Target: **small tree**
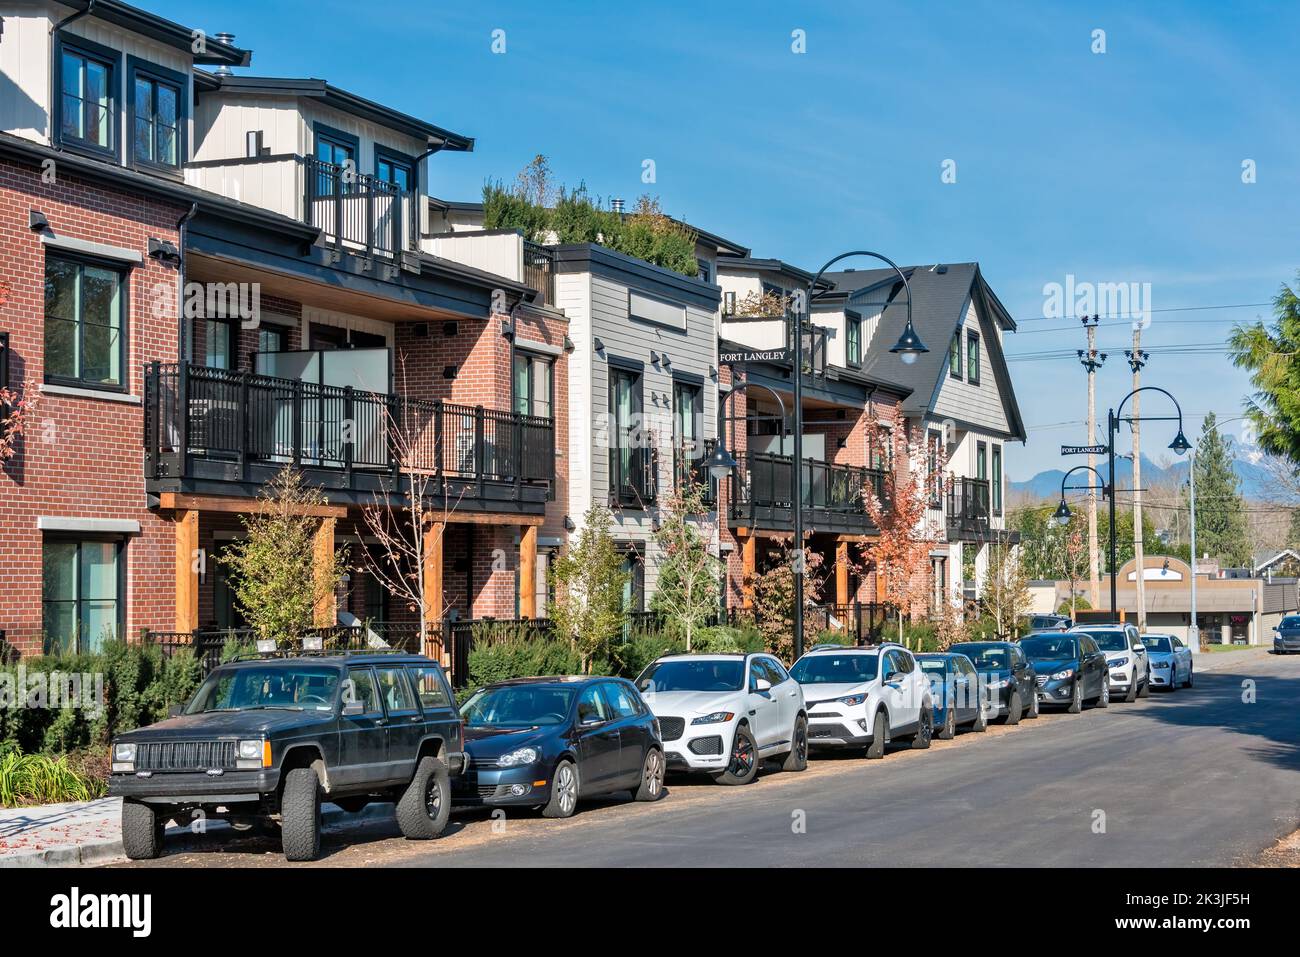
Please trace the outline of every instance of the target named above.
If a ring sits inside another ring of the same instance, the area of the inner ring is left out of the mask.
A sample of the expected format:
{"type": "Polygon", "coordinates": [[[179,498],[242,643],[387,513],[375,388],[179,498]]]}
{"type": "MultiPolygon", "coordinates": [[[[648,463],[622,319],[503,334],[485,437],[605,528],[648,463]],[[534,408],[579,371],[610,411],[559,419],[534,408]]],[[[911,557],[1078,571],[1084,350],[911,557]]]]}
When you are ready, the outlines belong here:
{"type": "Polygon", "coordinates": [[[656,541],[662,553],[656,588],[651,604],[652,609],[663,617],[666,631],[684,639],[687,652],[693,649],[694,633],[705,625],[718,606],[721,559],[709,552],[710,528],[700,520],[709,513],[705,486],[687,479],[675,483],[672,491],[662,500],[656,541]]]}
{"type": "Polygon", "coordinates": [[[616,547],[610,530],[612,518],[608,509],[594,503],[585,514],[582,529],[577,538],[553,563],[550,577],[557,593],[550,612],[557,636],[568,640],[579,653],[584,673],[590,673],[592,662],[622,629],[627,617],[624,602],[624,591],[627,581],[622,558],[616,547]]]}
{"type": "Polygon", "coordinates": [[[989,544],[989,558],[984,589],[986,607],[992,616],[999,639],[1006,640],[1017,636],[1019,624],[1023,616],[1030,612],[1032,603],[1028,581],[1016,547],[1009,544],[999,542],[989,544]]]}
{"type": "MultiPolygon", "coordinates": [[[[1078,595],[1077,584],[1083,577],[1086,572],[1087,548],[1084,541],[1082,529],[1076,526],[1069,531],[1065,540],[1064,551],[1064,563],[1070,589],[1069,610],[1070,619],[1074,621],[1076,608],[1082,599],[1078,595]]],[[[1088,607],[1085,600],[1084,606],[1088,607]]]]}
{"type": "MultiPolygon", "coordinates": [[[[942,541],[939,527],[929,514],[932,488],[935,478],[927,472],[921,450],[911,441],[901,412],[895,407],[886,425],[876,425],[877,443],[890,451],[890,465],[885,470],[882,495],[869,483],[863,489],[864,506],[880,537],[868,547],[868,555],[875,568],[878,592],[885,587],[890,601],[897,609],[900,641],[904,638],[903,619],[928,610],[931,597],[929,559],[931,549],[942,541]]],[[[941,476],[945,463],[940,453],[932,468],[941,476]]]]}
{"type": "Polygon", "coordinates": [[[794,650],[795,562],[803,560],[804,590],[803,601],[805,605],[814,602],[822,584],[822,555],[805,549],[798,551],[789,546],[784,546],[775,562],[763,572],[757,573],[744,583],[753,591],[756,623],[765,638],[769,651],[789,661],[794,650]]]}
{"type": "Polygon", "coordinates": [[[309,513],[326,502],[322,493],[303,484],[300,473],[286,465],[261,491],[258,511],[241,517],[246,537],[229,545],[216,560],[231,571],[236,603],[258,637],[284,643],[312,629],[314,609],[334,596],[346,568],[346,549],[334,552],[325,568],[315,567],[314,540],[320,521],[309,513]]]}

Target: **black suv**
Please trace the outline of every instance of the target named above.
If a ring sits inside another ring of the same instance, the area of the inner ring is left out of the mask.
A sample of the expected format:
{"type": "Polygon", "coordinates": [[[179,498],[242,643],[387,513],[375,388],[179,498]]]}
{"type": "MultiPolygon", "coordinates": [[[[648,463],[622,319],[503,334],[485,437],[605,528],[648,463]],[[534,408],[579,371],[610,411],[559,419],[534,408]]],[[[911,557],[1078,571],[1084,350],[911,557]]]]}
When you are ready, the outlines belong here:
{"type": "Polygon", "coordinates": [[[404,653],[325,653],[251,657],[218,667],[205,680],[190,702],[167,720],[120,735],[113,741],[109,794],[123,797],[122,830],[124,850],[131,859],[155,858],[161,851],[164,826],[171,818],[186,824],[195,811],[237,823],[278,821],[287,860],[312,860],[319,854],[322,799],[352,812],[372,802],[395,802],[398,826],[408,839],[432,839],[443,831],[451,808],[450,775],[462,773],[465,764],[461,721],[441,666],[426,657],[404,653]]]}

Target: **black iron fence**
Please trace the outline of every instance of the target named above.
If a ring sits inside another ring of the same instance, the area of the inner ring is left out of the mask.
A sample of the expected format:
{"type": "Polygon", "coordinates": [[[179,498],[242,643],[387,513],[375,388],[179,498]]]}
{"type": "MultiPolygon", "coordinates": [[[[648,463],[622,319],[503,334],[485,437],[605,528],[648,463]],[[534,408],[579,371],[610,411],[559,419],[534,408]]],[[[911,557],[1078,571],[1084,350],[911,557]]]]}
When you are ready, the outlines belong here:
{"type": "MultiPolygon", "coordinates": [[[[337,625],[310,630],[307,635],[320,638],[324,649],[331,651],[357,651],[393,648],[412,653],[420,652],[420,626],[412,623],[369,623],[355,626],[337,625]]],[[[170,656],[183,649],[191,651],[202,664],[205,673],[219,665],[229,646],[254,647],[257,636],[250,628],[200,629],[193,632],[173,632],[145,631],[143,637],[145,642],[159,647],[165,656],[170,656]]],[[[290,645],[301,650],[302,642],[299,638],[290,645]]]]}
{"type": "Polygon", "coordinates": [[[403,190],[397,185],[347,167],[336,165],[311,157],[303,157],[305,188],[304,222],[318,227],[337,248],[354,248],[367,254],[392,257],[404,251],[418,249],[418,212],[414,193],[403,190]]]}
{"type": "Polygon", "coordinates": [[[554,479],[554,424],[549,418],[332,386],[238,371],[154,362],[146,366],[144,422],[147,478],[190,477],[193,458],[243,465],[254,462],[345,472],[398,472],[406,467],[445,481],[547,484],[554,479]]]}
{"type": "MultiPolygon", "coordinates": [[[[885,473],[878,469],[839,465],[808,459],[803,464],[802,508],[866,516],[864,489],[871,488],[878,500],[886,501],[885,473]]],[[[732,518],[742,518],[758,509],[790,509],[793,505],[793,457],[762,453],[742,453],[736,456],[737,466],[730,481],[732,518]]]]}
{"type": "Polygon", "coordinates": [[[555,302],[554,280],[555,274],[554,262],[555,258],[555,248],[541,245],[525,239],[522,244],[523,248],[523,283],[538,292],[542,304],[553,306],[555,302]]]}
{"type": "Polygon", "coordinates": [[[987,532],[990,526],[990,482],[984,479],[960,478],[954,481],[947,494],[946,524],[949,538],[959,538],[970,535],[977,536],[987,532]]]}

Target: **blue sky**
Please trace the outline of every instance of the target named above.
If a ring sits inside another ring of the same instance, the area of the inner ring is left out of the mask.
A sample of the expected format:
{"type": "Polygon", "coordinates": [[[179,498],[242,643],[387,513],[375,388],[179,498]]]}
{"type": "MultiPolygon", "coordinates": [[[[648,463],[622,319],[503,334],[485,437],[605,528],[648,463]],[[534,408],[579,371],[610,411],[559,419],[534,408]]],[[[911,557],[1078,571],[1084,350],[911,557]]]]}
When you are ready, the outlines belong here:
{"type": "MultiPolygon", "coordinates": [[[[1170,388],[1190,414],[1189,437],[1208,409],[1236,420],[1248,382],[1221,353],[1161,355],[1162,347],[1222,342],[1232,322],[1270,314],[1267,306],[1175,312],[1176,308],[1266,303],[1300,266],[1300,128],[1295,121],[1294,54],[1300,7],[1282,3],[1079,3],[875,2],[868,4],[648,3],[383,3],[156,0],[148,8],[191,26],[230,31],[255,52],[253,74],[316,77],[478,139],[475,153],[438,156],[431,170],[435,195],[476,199],[486,178],[508,179],[537,152],[547,155],[559,179],[605,197],[657,193],[666,211],[754,249],[811,268],[850,248],[874,248],[905,264],[976,260],[1022,329],[1006,341],[1009,356],[1082,346],[1078,322],[1042,319],[1046,282],[1151,282],[1152,321],[1142,343],[1153,353],[1143,383],[1170,388]],[[644,159],[654,159],[657,183],[640,182],[644,159]],[[492,53],[492,31],[505,30],[506,53],[492,53]],[[945,159],[956,163],[956,183],[940,181],[945,159]],[[1093,30],[1105,30],[1105,53],[1093,53],[1093,30]],[[1244,160],[1255,162],[1256,183],[1242,183],[1244,160]],[[794,30],[804,30],[806,53],[792,52],[794,30]]],[[[1008,452],[1008,475],[1018,480],[1060,464],[1059,444],[1085,441],[1085,377],[1075,358],[1015,362],[1010,366],[1030,438],[1008,452]]],[[[1099,407],[1129,391],[1127,323],[1103,325],[1099,342],[1112,356],[1098,378],[1099,407]]],[[[1144,433],[1155,446],[1167,424],[1153,423],[1144,433]]]]}

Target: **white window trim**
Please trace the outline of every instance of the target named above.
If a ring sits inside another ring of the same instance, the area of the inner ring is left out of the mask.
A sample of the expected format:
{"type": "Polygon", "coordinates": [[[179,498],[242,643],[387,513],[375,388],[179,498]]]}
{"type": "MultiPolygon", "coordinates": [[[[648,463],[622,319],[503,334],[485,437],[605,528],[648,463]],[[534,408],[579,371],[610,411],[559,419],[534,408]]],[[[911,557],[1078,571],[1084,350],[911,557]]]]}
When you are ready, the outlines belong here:
{"type": "Polygon", "coordinates": [[[42,383],[39,390],[44,394],[113,402],[134,405],[142,405],[142,399],[137,395],[48,383],[42,383]]]}

